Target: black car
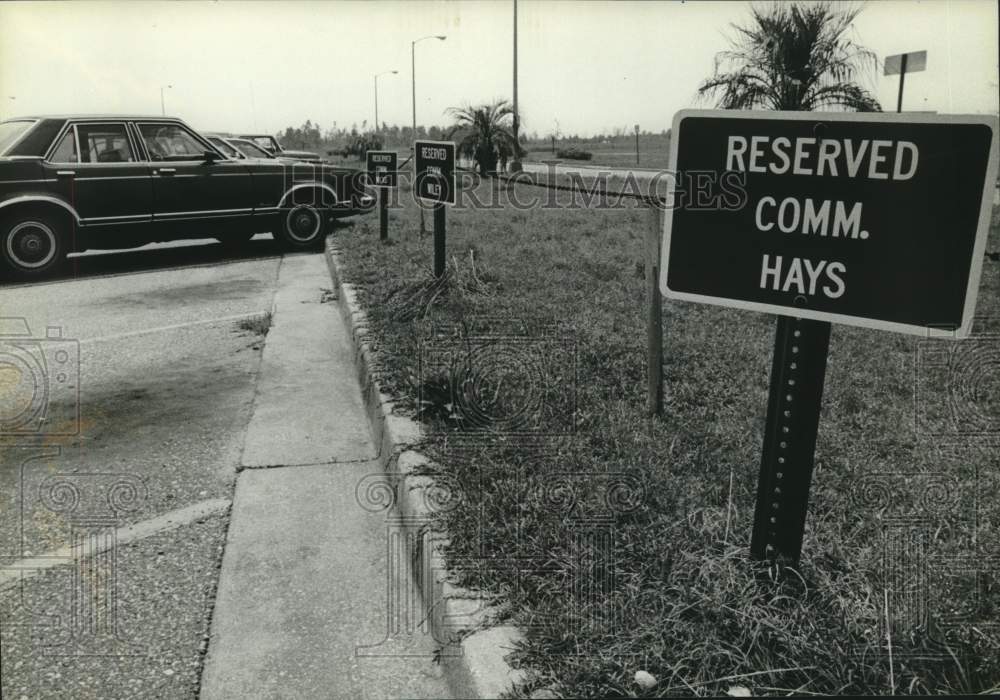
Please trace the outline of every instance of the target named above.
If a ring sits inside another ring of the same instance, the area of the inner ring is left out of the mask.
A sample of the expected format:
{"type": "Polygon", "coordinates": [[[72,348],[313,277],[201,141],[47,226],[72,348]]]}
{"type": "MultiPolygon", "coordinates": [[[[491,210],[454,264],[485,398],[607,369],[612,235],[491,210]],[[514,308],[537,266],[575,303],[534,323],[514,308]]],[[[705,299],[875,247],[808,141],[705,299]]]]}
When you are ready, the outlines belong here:
{"type": "Polygon", "coordinates": [[[319,164],[257,159],[228,160],[212,143],[176,118],[129,116],[43,116],[0,121],[0,258],[11,275],[26,278],[43,275],[59,265],[67,253],[94,248],[116,249],[142,246],[150,242],[211,237],[232,245],[247,241],[256,233],[269,231],[288,249],[307,249],[320,246],[333,218],[371,211],[373,200],[365,191],[362,171],[319,164]]]}

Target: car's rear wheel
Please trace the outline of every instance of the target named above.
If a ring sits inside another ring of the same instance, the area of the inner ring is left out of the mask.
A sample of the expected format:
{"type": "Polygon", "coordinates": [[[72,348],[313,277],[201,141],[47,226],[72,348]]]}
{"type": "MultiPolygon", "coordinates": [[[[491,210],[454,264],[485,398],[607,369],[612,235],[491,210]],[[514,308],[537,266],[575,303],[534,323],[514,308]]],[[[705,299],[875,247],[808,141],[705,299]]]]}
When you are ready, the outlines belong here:
{"type": "Polygon", "coordinates": [[[325,213],[320,209],[310,204],[298,204],[291,208],[284,216],[278,237],[283,246],[291,250],[311,250],[320,247],[329,229],[325,213]]]}
{"type": "Polygon", "coordinates": [[[0,225],[0,258],[7,273],[15,279],[31,279],[43,277],[55,271],[62,263],[66,254],[65,237],[61,219],[46,212],[26,211],[5,218],[0,225]]]}

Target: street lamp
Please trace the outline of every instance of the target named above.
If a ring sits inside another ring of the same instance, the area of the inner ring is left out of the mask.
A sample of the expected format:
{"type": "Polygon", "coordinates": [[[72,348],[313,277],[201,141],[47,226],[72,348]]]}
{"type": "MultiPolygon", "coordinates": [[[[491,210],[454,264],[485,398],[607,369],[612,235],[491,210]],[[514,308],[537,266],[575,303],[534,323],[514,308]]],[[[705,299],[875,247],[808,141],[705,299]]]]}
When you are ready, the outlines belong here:
{"type": "Polygon", "coordinates": [[[172,88],[173,86],[169,84],[165,86],[160,86],[161,96],[161,115],[165,116],[164,90],[168,88],[172,88]]]}
{"type": "Polygon", "coordinates": [[[434,38],[443,41],[446,39],[446,35],[428,35],[415,40],[411,42],[411,68],[412,90],[412,100],[413,102],[412,109],[414,139],[416,135],[416,104],[415,81],[415,45],[423,40],[434,38]]]}
{"type": "Polygon", "coordinates": [[[393,70],[387,71],[374,75],[374,88],[375,110],[375,125],[374,132],[377,136],[379,130],[378,107],[378,76],[389,74],[398,74],[398,70],[393,70]]]}
{"type": "MultiPolygon", "coordinates": [[[[415,77],[415,45],[423,40],[434,38],[444,42],[446,35],[428,35],[415,40],[411,42],[411,76],[412,98],[412,120],[413,138],[415,141],[417,135],[416,106],[415,77]]],[[[421,233],[425,232],[424,215],[423,207],[420,207],[420,219],[421,233]]],[[[416,176],[416,159],[413,157],[414,177],[416,176]]]]}
{"type": "Polygon", "coordinates": [[[517,5],[517,0],[513,0],[513,116],[512,122],[515,145],[515,151],[510,167],[511,172],[520,172],[522,167],[519,157],[520,146],[519,145],[519,128],[520,124],[519,120],[518,101],[518,51],[517,32],[518,28],[517,5]]]}

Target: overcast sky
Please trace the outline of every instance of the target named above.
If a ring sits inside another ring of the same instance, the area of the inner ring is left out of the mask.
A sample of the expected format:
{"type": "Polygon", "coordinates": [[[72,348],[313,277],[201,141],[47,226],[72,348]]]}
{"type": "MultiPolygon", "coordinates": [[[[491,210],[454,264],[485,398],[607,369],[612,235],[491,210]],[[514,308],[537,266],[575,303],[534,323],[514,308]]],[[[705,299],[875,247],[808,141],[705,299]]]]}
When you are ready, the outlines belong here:
{"type": "MultiPolygon", "coordinates": [[[[316,1],[306,2],[92,2],[0,3],[0,115],[76,112],[160,113],[160,85],[174,85],[165,92],[166,110],[203,130],[272,132],[310,119],[325,128],[374,120],[373,73],[396,69],[400,73],[379,78],[379,120],[403,125],[411,123],[410,41],[429,34],[446,34],[446,41],[426,40],[416,46],[417,119],[420,124],[447,124],[446,107],[512,95],[512,0],[425,2],[419,0],[370,2],[316,1]]],[[[547,135],[558,125],[563,134],[606,132],[638,123],[648,131],[667,129],[676,110],[697,105],[696,85],[711,72],[715,53],[726,47],[731,24],[748,18],[748,2],[587,2],[519,0],[519,92],[523,129],[547,135]]],[[[998,112],[998,20],[995,0],[882,0],[866,4],[856,24],[856,39],[882,57],[906,51],[928,50],[927,71],[907,76],[903,110],[932,110],[944,113],[998,112]]],[[[899,76],[876,76],[871,85],[886,110],[894,110],[899,76]]]]}

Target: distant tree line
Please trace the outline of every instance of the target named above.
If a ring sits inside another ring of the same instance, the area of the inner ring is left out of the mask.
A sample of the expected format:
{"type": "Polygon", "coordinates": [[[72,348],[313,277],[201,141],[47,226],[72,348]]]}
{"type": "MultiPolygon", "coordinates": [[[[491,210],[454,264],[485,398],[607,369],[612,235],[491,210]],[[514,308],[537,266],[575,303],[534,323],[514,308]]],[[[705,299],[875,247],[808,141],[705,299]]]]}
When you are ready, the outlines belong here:
{"type": "Polygon", "coordinates": [[[301,127],[287,127],[275,135],[285,148],[297,150],[309,150],[325,154],[329,152],[345,155],[363,155],[365,150],[382,148],[397,149],[408,148],[415,139],[444,140],[449,128],[435,125],[428,127],[418,126],[415,132],[411,127],[384,123],[377,134],[370,127],[367,121],[352,124],[349,128],[340,126],[335,121],[331,127],[324,129],[317,123],[307,120],[301,127]]]}
{"type": "MultiPolygon", "coordinates": [[[[310,150],[324,155],[328,153],[363,158],[365,150],[386,148],[391,149],[407,149],[415,139],[448,140],[456,126],[418,126],[415,133],[412,127],[383,122],[381,129],[375,134],[366,120],[344,128],[335,121],[331,127],[324,129],[317,123],[308,120],[299,127],[289,126],[275,135],[285,148],[296,150],[310,150]]],[[[530,145],[536,148],[544,148],[553,143],[595,144],[634,137],[634,131],[629,132],[625,127],[616,127],[609,132],[582,137],[576,134],[565,135],[557,131],[540,135],[538,131],[522,132],[520,138],[521,146],[530,145]]],[[[666,135],[668,130],[664,128],[661,132],[641,131],[640,136],[666,135]]]]}

